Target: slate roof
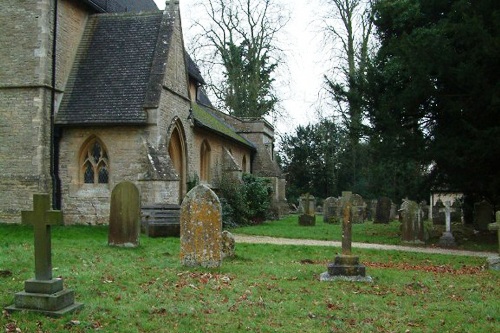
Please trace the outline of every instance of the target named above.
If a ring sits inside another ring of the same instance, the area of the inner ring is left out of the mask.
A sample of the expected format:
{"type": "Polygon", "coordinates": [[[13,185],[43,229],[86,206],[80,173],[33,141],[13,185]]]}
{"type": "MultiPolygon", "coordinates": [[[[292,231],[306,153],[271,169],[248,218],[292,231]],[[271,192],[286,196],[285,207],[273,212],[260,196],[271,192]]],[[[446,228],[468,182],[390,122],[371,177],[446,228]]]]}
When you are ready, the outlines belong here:
{"type": "Polygon", "coordinates": [[[158,10],[158,8],[153,0],[82,0],[86,3],[99,12],[117,13],[118,12],[128,12],[151,11],[158,10]]]}
{"type": "Polygon", "coordinates": [[[74,66],[69,78],[64,96],[56,118],[56,123],[62,125],[96,125],[119,124],[140,124],[146,122],[147,116],[144,110],[145,101],[151,77],[151,71],[163,15],[161,10],[153,13],[133,14],[98,14],[91,16],[78,50],[74,66]]]}
{"type": "Polygon", "coordinates": [[[186,64],[189,76],[190,76],[197,81],[197,82],[201,84],[205,84],[206,83],[204,80],[198,67],[191,57],[187,52],[185,52],[186,64]]]}

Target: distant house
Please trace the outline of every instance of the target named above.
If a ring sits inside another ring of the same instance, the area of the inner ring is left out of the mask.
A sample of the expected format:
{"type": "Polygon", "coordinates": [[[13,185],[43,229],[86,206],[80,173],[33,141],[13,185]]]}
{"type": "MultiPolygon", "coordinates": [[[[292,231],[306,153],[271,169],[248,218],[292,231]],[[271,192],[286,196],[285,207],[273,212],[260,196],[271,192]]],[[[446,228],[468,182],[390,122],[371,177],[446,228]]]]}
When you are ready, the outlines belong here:
{"type": "Polygon", "coordinates": [[[274,128],[263,119],[239,119],[215,110],[203,90],[204,81],[197,67],[184,49],[178,1],[168,2],[165,11],[159,11],[152,0],[38,0],[25,2],[9,1],[0,3],[0,20],[4,23],[0,37],[0,61],[0,110],[2,114],[0,160],[0,222],[20,222],[20,210],[31,209],[32,193],[51,193],[56,207],[63,209],[66,224],[107,224],[111,189],[125,179],[134,182],[140,190],[143,205],[180,204],[188,189],[188,185],[196,180],[216,188],[223,174],[240,175],[245,172],[271,179],[273,186],[273,203],[278,211],[285,201],[285,180],[273,156],[274,128]]]}

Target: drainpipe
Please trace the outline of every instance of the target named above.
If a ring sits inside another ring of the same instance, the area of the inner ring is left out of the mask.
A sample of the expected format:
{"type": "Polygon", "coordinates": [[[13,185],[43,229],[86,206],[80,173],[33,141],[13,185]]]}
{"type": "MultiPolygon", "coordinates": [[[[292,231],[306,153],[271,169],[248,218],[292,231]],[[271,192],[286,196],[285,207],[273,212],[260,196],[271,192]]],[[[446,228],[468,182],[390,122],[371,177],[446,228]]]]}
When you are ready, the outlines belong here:
{"type": "Polygon", "coordinates": [[[54,0],[53,34],[52,47],[52,80],[51,99],[50,122],[50,170],[52,181],[52,205],[53,209],[60,209],[61,205],[61,186],[59,176],[59,143],[61,135],[61,129],[55,126],[56,90],[56,68],[57,34],[58,12],[58,0],[54,0]]]}

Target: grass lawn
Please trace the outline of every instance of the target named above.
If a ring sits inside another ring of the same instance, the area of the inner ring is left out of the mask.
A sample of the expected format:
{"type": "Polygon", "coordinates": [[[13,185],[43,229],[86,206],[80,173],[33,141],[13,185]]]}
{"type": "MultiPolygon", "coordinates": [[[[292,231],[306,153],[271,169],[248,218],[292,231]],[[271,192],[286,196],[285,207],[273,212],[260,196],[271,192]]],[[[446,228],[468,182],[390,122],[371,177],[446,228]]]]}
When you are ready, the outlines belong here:
{"type": "MultiPolygon", "coordinates": [[[[230,231],[236,234],[255,235],[300,239],[329,240],[335,240],[340,241],[342,228],[340,224],[329,224],[323,223],[323,218],[320,214],[316,216],[316,226],[302,226],[298,225],[298,215],[289,215],[279,220],[273,221],[266,221],[259,225],[235,228],[230,231]]],[[[386,224],[374,224],[371,220],[361,224],[353,224],[352,228],[353,238],[353,242],[386,244],[393,245],[401,245],[400,234],[400,222],[396,220],[386,224]]],[[[498,252],[497,237],[494,233],[486,233],[479,235],[472,233],[465,235],[463,229],[454,233],[457,240],[459,249],[477,251],[485,251],[498,252]]],[[[435,246],[438,242],[441,235],[444,230],[444,226],[434,226],[430,233],[429,246],[435,246]]]]}
{"type": "MultiPolygon", "coordinates": [[[[360,250],[359,254],[374,282],[370,284],[346,282],[320,282],[318,278],[339,249],[322,247],[237,244],[235,259],[225,260],[220,269],[185,268],[179,264],[179,238],[141,238],[141,246],[135,249],[113,248],[107,246],[107,227],[72,226],[68,227],[53,227],[52,240],[54,276],[63,278],[65,287],[75,289],[77,301],[86,304],[81,312],[54,319],[31,313],[3,313],[0,317],[0,328],[8,332],[300,332],[496,332],[500,324],[500,273],[483,269],[484,259],[478,258],[368,250],[360,250]]],[[[33,234],[32,227],[0,224],[0,303],[2,307],[13,303],[14,293],[22,291],[24,281],[34,277],[33,234]]]]}

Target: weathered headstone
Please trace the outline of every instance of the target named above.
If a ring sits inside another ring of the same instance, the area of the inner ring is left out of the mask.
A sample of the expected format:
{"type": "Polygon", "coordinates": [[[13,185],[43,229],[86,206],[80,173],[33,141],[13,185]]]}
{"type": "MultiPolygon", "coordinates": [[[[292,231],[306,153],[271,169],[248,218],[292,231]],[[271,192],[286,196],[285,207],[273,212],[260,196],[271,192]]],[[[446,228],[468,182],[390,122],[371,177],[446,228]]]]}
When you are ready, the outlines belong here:
{"type": "Polygon", "coordinates": [[[193,188],[186,196],[183,201],[181,206],[180,251],[180,259],[183,266],[200,266],[209,268],[218,267],[222,264],[222,215],[220,202],[216,194],[209,188],[206,185],[202,184],[193,188]]]}
{"type": "Polygon", "coordinates": [[[445,224],[446,228],[445,231],[441,237],[439,241],[439,245],[445,247],[455,247],[456,243],[453,235],[451,231],[451,213],[456,209],[452,208],[452,206],[450,201],[445,201],[444,204],[444,208],[441,209],[442,212],[444,212],[445,218],[445,224]]]}
{"type": "Polygon", "coordinates": [[[479,230],[484,231],[488,230],[488,225],[493,222],[493,208],[491,204],[484,200],[481,202],[474,204],[474,223],[475,227],[479,230]]]}
{"type": "Polygon", "coordinates": [[[392,202],[390,198],[386,197],[382,197],[377,200],[376,212],[375,215],[374,223],[382,223],[386,224],[390,222],[390,218],[392,202]]]}
{"type": "Polygon", "coordinates": [[[51,316],[59,316],[79,309],[84,305],[74,302],[74,291],[63,288],[63,280],[58,278],[54,279],[52,275],[51,246],[51,225],[63,224],[63,216],[61,211],[51,210],[50,205],[50,199],[48,195],[40,194],[33,195],[34,207],[34,211],[22,211],[22,223],[33,225],[35,237],[34,245],[35,251],[35,278],[25,281],[25,291],[16,293],[15,298],[14,305],[7,307],[6,310],[11,311],[23,310],[42,313],[51,316]]]}
{"type": "Polygon", "coordinates": [[[372,278],[366,275],[366,270],[364,265],[360,264],[359,257],[352,255],[352,219],[353,215],[352,202],[352,194],[349,192],[343,192],[342,200],[342,212],[343,216],[342,225],[342,254],[334,257],[334,262],[329,264],[327,268],[328,270],[320,275],[320,280],[323,281],[342,280],[372,282],[372,278]]]}
{"type": "Polygon", "coordinates": [[[113,190],[111,197],[109,227],[108,244],[112,246],[129,247],[135,247],[139,245],[139,240],[141,221],[141,201],[139,191],[133,183],[127,181],[119,183],[113,190]]]}
{"type": "Polygon", "coordinates": [[[315,214],[316,200],[313,195],[307,194],[302,196],[301,195],[300,201],[303,208],[303,212],[298,218],[299,225],[304,226],[314,226],[316,217],[315,214]]]}
{"type": "Polygon", "coordinates": [[[488,263],[488,267],[493,270],[500,270],[500,211],[496,211],[496,223],[490,223],[487,228],[491,231],[496,231],[498,236],[498,247],[499,245],[498,251],[498,255],[487,259],[488,263]]]}
{"type": "Polygon", "coordinates": [[[324,200],[323,207],[323,219],[324,223],[335,223],[337,220],[337,203],[338,199],[334,197],[329,197],[324,200]]]}
{"type": "Polygon", "coordinates": [[[226,230],[222,232],[222,257],[225,258],[231,258],[235,257],[235,240],[234,236],[228,231],[226,230]]]}
{"type": "Polygon", "coordinates": [[[408,244],[425,244],[424,234],[423,213],[420,207],[416,202],[409,200],[405,200],[401,207],[400,213],[402,218],[401,233],[401,242],[408,244]]]}
{"type": "Polygon", "coordinates": [[[352,223],[355,224],[363,223],[365,218],[365,211],[366,205],[361,195],[357,194],[352,194],[351,198],[352,204],[352,223]]]}

